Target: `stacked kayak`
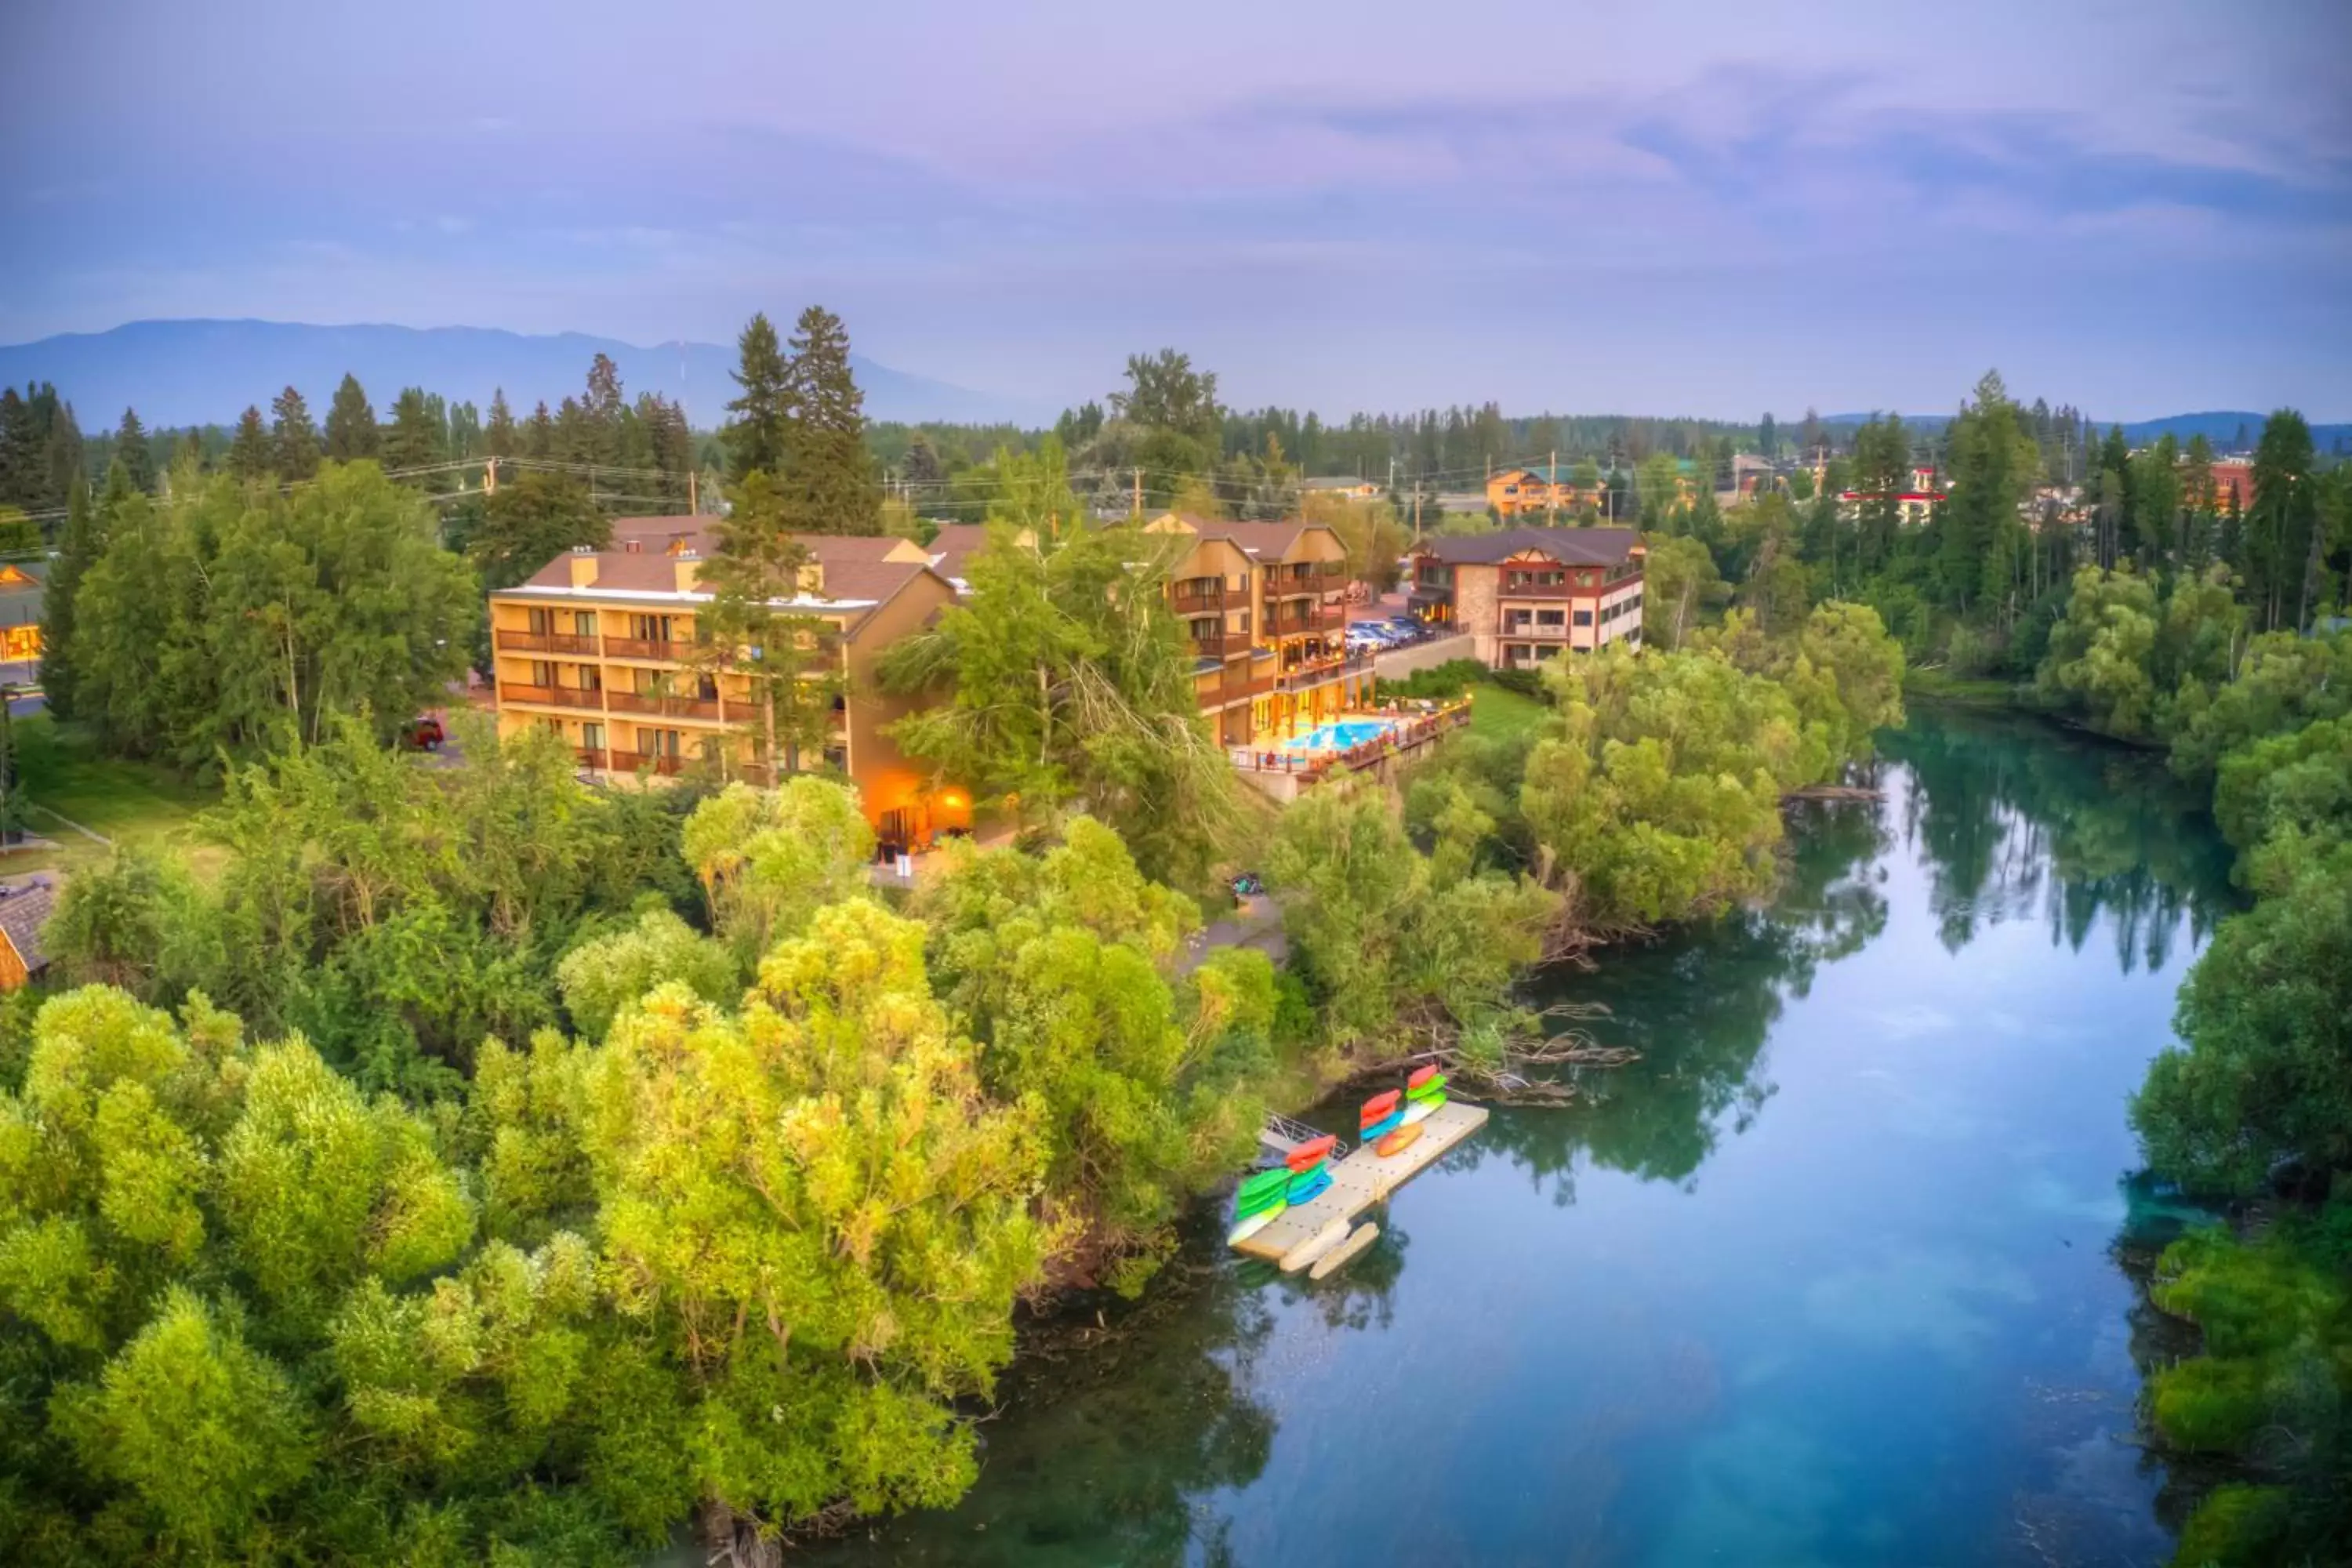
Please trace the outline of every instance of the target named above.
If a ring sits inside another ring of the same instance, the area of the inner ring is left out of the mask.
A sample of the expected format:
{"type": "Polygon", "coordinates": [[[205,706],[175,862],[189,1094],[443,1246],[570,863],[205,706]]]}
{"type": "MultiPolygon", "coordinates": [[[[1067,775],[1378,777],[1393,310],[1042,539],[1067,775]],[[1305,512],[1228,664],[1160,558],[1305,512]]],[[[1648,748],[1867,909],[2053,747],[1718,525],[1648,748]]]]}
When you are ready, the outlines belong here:
{"type": "Polygon", "coordinates": [[[1287,1209],[1294,1175],[1287,1168],[1257,1173],[1244,1179],[1237,1189],[1234,1207],[1235,1224],[1229,1235],[1229,1243],[1236,1244],[1257,1233],[1287,1209]]]}
{"type": "Polygon", "coordinates": [[[1310,1202],[1330,1187],[1332,1180],[1327,1167],[1328,1155],[1337,1143],[1333,1135],[1323,1135],[1301,1144],[1286,1156],[1286,1166],[1287,1173],[1286,1201],[1289,1205],[1296,1206],[1310,1202]]]}
{"type": "Polygon", "coordinates": [[[1391,1089],[1370,1098],[1364,1102],[1360,1114],[1360,1134],[1363,1143],[1373,1143],[1402,1124],[1399,1102],[1402,1097],[1400,1090],[1391,1089]]]}
{"type": "Polygon", "coordinates": [[[1415,1070],[1409,1080],[1405,1094],[1406,1100],[1405,1118],[1410,1122],[1418,1122],[1444,1103],[1447,1077],[1436,1065],[1431,1064],[1415,1070]]]}

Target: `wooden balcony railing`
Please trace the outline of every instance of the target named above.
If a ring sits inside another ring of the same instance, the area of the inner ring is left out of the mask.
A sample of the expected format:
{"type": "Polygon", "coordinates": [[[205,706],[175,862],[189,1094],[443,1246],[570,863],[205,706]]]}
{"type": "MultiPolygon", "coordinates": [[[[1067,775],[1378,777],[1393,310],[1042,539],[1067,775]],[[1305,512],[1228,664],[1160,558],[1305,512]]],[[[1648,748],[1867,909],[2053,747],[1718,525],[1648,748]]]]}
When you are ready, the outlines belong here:
{"type": "Polygon", "coordinates": [[[689,760],[682,756],[665,753],[656,754],[616,750],[609,752],[611,771],[629,773],[646,770],[665,776],[675,776],[684,770],[689,760]]]}
{"type": "Polygon", "coordinates": [[[689,641],[677,641],[614,637],[604,638],[606,657],[676,662],[683,662],[689,658],[696,645],[689,641]]]}
{"type": "Polygon", "coordinates": [[[594,635],[555,634],[499,629],[495,633],[497,648],[501,651],[548,653],[594,657],[600,653],[600,638],[594,635]]]}
{"type": "Polygon", "coordinates": [[[1267,694],[1275,689],[1276,678],[1271,672],[1243,679],[1228,679],[1222,685],[1222,700],[1228,701],[1267,694]]]}
{"type": "Polygon", "coordinates": [[[1569,627],[1565,625],[1545,625],[1533,622],[1517,622],[1506,620],[1501,625],[1498,635],[1507,639],[1518,640],[1563,641],[1568,638],[1569,627]]]}
{"type": "Polygon", "coordinates": [[[561,686],[543,686],[505,682],[498,688],[501,700],[508,700],[601,711],[603,693],[596,689],[561,686]]]}
{"type": "Polygon", "coordinates": [[[1189,589],[1181,585],[1171,590],[1171,605],[1178,616],[1222,613],[1224,606],[1223,584],[1219,584],[1207,588],[1189,589]]]}
{"type": "Polygon", "coordinates": [[[1497,588],[1498,598],[1558,600],[1572,596],[1575,591],[1572,584],[1539,584],[1528,582],[1513,584],[1507,578],[1497,588]]]}
{"type": "Polygon", "coordinates": [[[609,754],[605,750],[598,748],[575,748],[575,753],[581,766],[587,769],[603,770],[609,766],[609,754]]]}
{"type": "Polygon", "coordinates": [[[610,706],[613,711],[670,717],[681,717],[718,721],[723,717],[721,702],[718,700],[676,694],[648,693],[616,689],[608,692],[610,706]]]}
{"type": "Polygon", "coordinates": [[[1195,658],[1222,658],[1227,649],[1227,638],[1223,632],[1205,636],[1190,636],[1187,640],[1195,658]]]}

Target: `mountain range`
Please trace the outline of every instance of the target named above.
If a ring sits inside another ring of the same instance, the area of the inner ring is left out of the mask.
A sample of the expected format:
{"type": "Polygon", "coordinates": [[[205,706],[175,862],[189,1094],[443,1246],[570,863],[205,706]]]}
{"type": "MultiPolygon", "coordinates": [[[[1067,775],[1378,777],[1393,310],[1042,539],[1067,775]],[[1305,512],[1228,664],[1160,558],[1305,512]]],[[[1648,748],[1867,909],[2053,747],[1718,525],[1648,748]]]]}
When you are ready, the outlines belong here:
{"type": "MultiPolygon", "coordinates": [[[[2229,453],[2241,448],[2240,431],[2244,433],[2243,447],[2250,450],[2262,433],[2268,416],[2250,410],[2221,410],[2172,415],[2146,420],[2119,422],[2126,442],[2135,447],[2149,445],[2169,433],[2184,447],[2196,435],[2203,434],[2217,453],[2229,453]]],[[[2352,423],[2312,424],[2315,445],[2319,452],[2340,454],[2352,449],[2352,423]]],[[[1903,416],[1906,429],[1920,433],[1940,432],[1950,421],[1950,415],[1903,416]]],[[[1844,430],[1864,424],[1873,416],[1859,414],[1822,416],[1823,426],[1844,430]]],[[[2106,422],[2095,422],[2095,431],[2103,434],[2109,426],[2106,422]]],[[[1795,429],[1793,421],[1783,431],[1795,429]]]]}
{"type": "MultiPolygon", "coordinates": [[[[300,391],[320,419],[344,373],[356,374],[382,416],[401,388],[412,385],[486,408],[494,391],[501,387],[519,419],[542,398],[551,406],[583,389],[587,368],[599,352],[616,362],[627,394],[652,391],[681,402],[698,429],[721,424],[738,354],[732,346],[679,341],[647,347],[582,333],[533,335],[475,327],[418,329],[390,325],[317,325],[245,320],[137,321],[103,332],[64,334],[0,348],[0,385],[47,380],[74,406],[85,431],[110,428],[131,406],[149,427],[233,423],[247,405],[263,408],[288,384],[300,391]]],[[[1035,424],[1050,420],[1055,412],[851,356],[869,419],[1035,424]]]]}

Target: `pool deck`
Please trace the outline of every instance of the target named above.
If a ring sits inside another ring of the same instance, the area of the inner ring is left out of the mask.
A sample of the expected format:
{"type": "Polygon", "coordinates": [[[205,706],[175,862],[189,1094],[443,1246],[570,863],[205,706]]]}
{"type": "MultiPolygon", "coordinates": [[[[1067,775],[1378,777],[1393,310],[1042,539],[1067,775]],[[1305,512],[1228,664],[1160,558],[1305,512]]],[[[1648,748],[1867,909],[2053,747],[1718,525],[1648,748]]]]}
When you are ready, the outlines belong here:
{"type": "Polygon", "coordinates": [[[1276,1261],[1339,1217],[1350,1218],[1387,1198],[1402,1185],[1485,1125],[1490,1115],[1487,1108],[1451,1100],[1418,1124],[1423,1132],[1409,1148],[1384,1158],[1367,1146],[1359,1146],[1345,1158],[1328,1166],[1332,1184],[1318,1197],[1303,1205],[1290,1208],[1234,1248],[1245,1255],[1276,1261]]]}

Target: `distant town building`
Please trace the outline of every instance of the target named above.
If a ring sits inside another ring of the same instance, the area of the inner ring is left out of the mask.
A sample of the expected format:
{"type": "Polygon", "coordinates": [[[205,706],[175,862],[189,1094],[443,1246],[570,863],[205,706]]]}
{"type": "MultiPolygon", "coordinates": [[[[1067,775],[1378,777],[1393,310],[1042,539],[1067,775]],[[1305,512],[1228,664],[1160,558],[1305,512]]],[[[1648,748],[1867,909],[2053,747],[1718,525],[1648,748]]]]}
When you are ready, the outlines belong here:
{"type": "Polygon", "coordinates": [[[2211,465],[2214,504],[2217,510],[2232,510],[2242,513],[2248,510],[2254,497],[2253,469],[2252,460],[2243,458],[2216,459],[2211,465]]]}
{"type": "Polygon", "coordinates": [[[1306,479],[1300,482],[1302,490],[1309,493],[1336,494],[1357,500],[1376,500],[1382,494],[1382,487],[1377,482],[1351,476],[1325,476],[1306,479]]]}
{"type": "MultiPolygon", "coordinates": [[[[1935,509],[1948,498],[1933,467],[1916,465],[1909,472],[1907,488],[1895,494],[1901,523],[1907,526],[1923,525],[1933,518],[1935,509]]],[[[1885,500],[1884,493],[1850,489],[1838,493],[1841,514],[1850,520],[1859,515],[1865,502],[1885,500]]]]}

